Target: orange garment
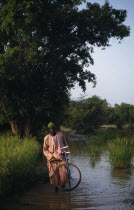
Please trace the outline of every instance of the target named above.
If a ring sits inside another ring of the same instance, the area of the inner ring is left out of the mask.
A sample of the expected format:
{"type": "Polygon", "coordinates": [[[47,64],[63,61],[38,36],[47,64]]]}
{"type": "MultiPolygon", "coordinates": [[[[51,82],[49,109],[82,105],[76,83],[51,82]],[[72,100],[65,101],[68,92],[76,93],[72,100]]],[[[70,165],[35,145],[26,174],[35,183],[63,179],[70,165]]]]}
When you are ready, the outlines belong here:
{"type": "MultiPolygon", "coordinates": [[[[50,160],[53,158],[51,157],[53,157],[62,161],[60,164],[64,163],[65,162],[65,158],[63,154],[62,153],[61,148],[65,146],[67,146],[67,144],[66,140],[64,136],[61,132],[57,132],[55,136],[50,135],[50,134],[45,137],[44,139],[43,150],[43,154],[46,156],[47,160],[47,164],[49,171],[50,182],[53,186],[54,184],[53,175],[55,168],[56,170],[57,164],[51,164],[50,160]]],[[[61,180],[64,185],[66,181],[65,179],[65,176],[67,172],[66,168],[64,167],[62,167],[62,168],[56,176],[57,176],[57,181],[58,181],[60,177],[60,181],[61,180]]]]}

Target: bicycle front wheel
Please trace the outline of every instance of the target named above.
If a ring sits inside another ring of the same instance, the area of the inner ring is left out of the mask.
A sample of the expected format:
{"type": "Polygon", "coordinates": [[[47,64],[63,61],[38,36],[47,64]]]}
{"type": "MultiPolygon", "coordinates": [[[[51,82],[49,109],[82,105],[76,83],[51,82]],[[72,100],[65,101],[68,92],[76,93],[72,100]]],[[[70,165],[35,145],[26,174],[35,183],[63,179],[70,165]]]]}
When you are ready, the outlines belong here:
{"type": "Polygon", "coordinates": [[[56,186],[60,189],[64,191],[70,191],[74,189],[80,184],[81,180],[81,173],[79,168],[75,165],[71,163],[69,163],[68,166],[66,164],[62,164],[57,167],[55,171],[53,177],[54,175],[54,181],[56,186]],[[58,180],[57,178],[58,176],[58,180]]]}

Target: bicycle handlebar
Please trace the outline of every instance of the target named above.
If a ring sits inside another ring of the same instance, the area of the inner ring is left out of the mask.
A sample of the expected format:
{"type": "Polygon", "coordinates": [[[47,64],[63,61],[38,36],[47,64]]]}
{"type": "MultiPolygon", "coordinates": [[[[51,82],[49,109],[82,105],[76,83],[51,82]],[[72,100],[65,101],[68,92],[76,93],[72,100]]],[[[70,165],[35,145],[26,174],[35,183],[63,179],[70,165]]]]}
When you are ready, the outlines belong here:
{"type": "Polygon", "coordinates": [[[65,151],[67,150],[62,151],[62,149],[67,149],[68,147],[69,146],[65,146],[61,148],[62,153],[65,154],[70,154],[70,151],[65,151]]]}
{"type": "Polygon", "coordinates": [[[65,146],[60,149],[63,149],[68,148],[68,146],[65,146]]]}
{"type": "Polygon", "coordinates": [[[63,153],[70,154],[69,150],[67,153],[66,151],[63,153]]]}

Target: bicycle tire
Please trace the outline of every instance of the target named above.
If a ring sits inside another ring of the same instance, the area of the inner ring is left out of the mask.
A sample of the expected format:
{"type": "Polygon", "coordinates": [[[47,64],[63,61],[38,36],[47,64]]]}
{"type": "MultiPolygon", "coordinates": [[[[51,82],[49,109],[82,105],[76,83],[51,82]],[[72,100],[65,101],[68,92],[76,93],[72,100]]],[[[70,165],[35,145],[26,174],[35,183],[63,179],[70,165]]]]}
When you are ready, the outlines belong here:
{"type": "Polygon", "coordinates": [[[59,174],[59,172],[63,170],[63,167],[65,167],[65,168],[68,172],[68,168],[66,164],[60,164],[56,169],[54,172],[53,176],[54,178],[54,182],[56,186],[60,189],[64,191],[69,191],[73,190],[80,184],[81,180],[81,172],[79,168],[75,165],[71,163],[68,163],[70,171],[70,175],[71,175],[69,178],[68,173],[64,174],[62,174],[62,178],[67,180],[66,183],[67,184],[63,187],[65,188],[63,188],[60,178],[59,179],[57,184],[57,174],[59,174]]]}

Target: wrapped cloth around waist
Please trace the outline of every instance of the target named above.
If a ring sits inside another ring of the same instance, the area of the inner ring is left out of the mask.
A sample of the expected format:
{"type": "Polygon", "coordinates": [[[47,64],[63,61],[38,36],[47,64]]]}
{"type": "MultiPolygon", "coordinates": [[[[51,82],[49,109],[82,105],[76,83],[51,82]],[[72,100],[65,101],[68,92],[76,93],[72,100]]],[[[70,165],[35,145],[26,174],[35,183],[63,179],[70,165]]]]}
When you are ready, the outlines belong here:
{"type": "Polygon", "coordinates": [[[51,164],[58,164],[62,162],[62,160],[58,159],[57,159],[53,157],[54,158],[52,158],[49,160],[51,164]]]}

